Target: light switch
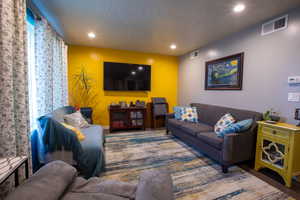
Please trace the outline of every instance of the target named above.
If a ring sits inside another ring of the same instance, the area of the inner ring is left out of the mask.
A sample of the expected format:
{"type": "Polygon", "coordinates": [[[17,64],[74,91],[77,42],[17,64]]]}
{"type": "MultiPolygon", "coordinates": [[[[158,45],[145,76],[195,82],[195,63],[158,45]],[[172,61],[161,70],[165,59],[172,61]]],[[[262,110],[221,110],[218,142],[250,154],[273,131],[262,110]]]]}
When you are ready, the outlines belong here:
{"type": "Polygon", "coordinates": [[[300,93],[288,93],[288,101],[291,102],[299,102],[300,100],[300,93]]]}

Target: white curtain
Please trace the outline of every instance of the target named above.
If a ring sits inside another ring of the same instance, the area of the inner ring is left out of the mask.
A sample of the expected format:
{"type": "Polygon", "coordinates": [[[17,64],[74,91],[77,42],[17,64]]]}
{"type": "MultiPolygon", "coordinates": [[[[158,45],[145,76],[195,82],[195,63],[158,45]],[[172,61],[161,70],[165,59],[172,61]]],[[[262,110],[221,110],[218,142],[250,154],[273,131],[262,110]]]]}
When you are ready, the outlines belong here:
{"type": "Polygon", "coordinates": [[[60,107],[68,105],[68,95],[67,72],[67,46],[63,40],[52,28],[45,19],[36,21],[35,26],[35,68],[36,100],[36,111],[37,117],[47,114],[60,107]]]}
{"type": "MultiPolygon", "coordinates": [[[[25,0],[0,0],[0,157],[30,156],[29,133],[29,117],[28,100],[27,77],[26,25],[25,15],[26,9],[25,0]]],[[[9,179],[5,184],[0,186],[0,199],[3,198],[12,187],[13,180],[9,179]]],[[[24,172],[20,169],[20,173],[24,172]]]]}

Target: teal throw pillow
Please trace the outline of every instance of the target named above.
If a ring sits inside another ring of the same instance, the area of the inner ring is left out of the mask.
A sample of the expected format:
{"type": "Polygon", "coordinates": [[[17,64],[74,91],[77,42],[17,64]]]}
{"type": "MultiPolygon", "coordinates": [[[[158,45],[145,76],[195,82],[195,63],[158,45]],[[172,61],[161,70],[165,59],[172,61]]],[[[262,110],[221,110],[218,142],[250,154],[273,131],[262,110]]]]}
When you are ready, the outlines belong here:
{"type": "Polygon", "coordinates": [[[238,133],[246,131],[251,127],[253,123],[253,119],[245,119],[247,120],[243,120],[236,123],[233,123],[228,126],[220,132],[217,133],[218,137],[223,137],[227,134],[234,133],[238,133]]]}
{"type": "Polygon", "coordinates": [[[173,108],[175,117],[175,119],[180,120],[181,120],[181,112],[182,114],[181,109],[184,107],[177,106],[173,108]]]}

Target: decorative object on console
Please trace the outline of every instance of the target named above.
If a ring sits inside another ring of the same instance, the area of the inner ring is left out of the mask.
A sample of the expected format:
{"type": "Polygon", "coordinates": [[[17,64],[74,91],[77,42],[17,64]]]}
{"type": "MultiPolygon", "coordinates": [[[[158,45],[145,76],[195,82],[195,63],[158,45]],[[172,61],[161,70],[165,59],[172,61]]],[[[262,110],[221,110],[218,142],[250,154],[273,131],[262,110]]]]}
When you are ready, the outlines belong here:
{"type": "Polygon", "coordinates": [[[127,103],[124,101],[120,101],[119,103],[121,107],[121,108],[125,108],[128,107],[127,103]]]}
{"type": "Polygon", "coordinates": [[[255,165],[255,170],[259,171],[258,170],[262,168],[268,168],[273,170],[283,177],[286,186],[291,187],[292,180],[293,176],[300,176],[300,162],[298,154],[300,151],[300,128],[294,125],[283,123],[270,124],[260,120],[258,129],[255,165]]]}
{"type": "Polygon", "coordinates": [[[210,61],[206,62],[205,85],[205,90],[241,90],[242,88],[243,72],[243,63],[244,53],[241,53],[229,56],[215,60],[210,61]]]}
{"type": "Polygon", "coordinates": [[[152,102],[152,119],[154,127],[155,128],[157,128],[157,118],[165,118],[165,117],[168,112],[168,104],[166,100],[166,98],[162,97],[153,97],[151,98],[152,102]]]}
{"type": "MultiPolygon", "coordinates": [[[[300,108],[297,108],[295,112],[295,120],[300,120],[300,108]]],[[[296,126],[300,126],[300,121],[299,124],[296,126]]]]}
{"type": "Polygon", "coordinates": [[[275,112],[274,109],[270,108],[272,109],[266,111],[266,112],[263,113],[263,117],[264,121],[266,121],[268,123],[275,124],[280,121],[280,118],[279,113],[275,112]]]}
{"type": "Polygon", "coordinates": [[[145,101],[143,101],[137,100],[135,104],[137,108],[138,107],[145,107],[146,105],[145,101]]]}
{"type": "Polygon", "coordinates": [[[130,107],[135,107],[135,105],[132,101],[130,103],[130,107]]]}

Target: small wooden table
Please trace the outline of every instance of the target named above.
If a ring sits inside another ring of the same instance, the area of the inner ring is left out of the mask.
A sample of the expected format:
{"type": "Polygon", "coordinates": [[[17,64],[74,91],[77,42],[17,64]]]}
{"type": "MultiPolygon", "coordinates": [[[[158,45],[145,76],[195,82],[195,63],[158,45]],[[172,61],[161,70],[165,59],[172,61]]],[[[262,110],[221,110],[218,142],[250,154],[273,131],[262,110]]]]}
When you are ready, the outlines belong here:
{"type": "Polygon", "coordinates": [[[270,124],[262,121],[258,122],[258,127],[257,144],[256,151],[255,170],[259,171],[258,170],[262,168],[268,168],[276,172],[281,175],[287,187],[291,187],[292,179],[293,176],[300,176],[300,161],[299,157],[300,147],[300,128],[294,125],[283,123],[270,124]]]}
{"type": "Polygon", "coordinates": [[[121,130],[140,129],[145,130],[146,126],[146,107],[128,107],[124,108],[118,107],[114,107],[110,106],[109,109],[110,128],[110,132],[121,130]]]}
{"type": "Polygon", "coordinates": [[[24,156],[19,156],[21,157],[14,157],[0,158],[0,184],[4,183],[12,174],[15,174],[15,186],[17,187],[19,184],[19,173],[18,171],[20,167],[24,164],[25,164],[25,176],[27,180],[29,178],[28,157],[24,156]]]}

